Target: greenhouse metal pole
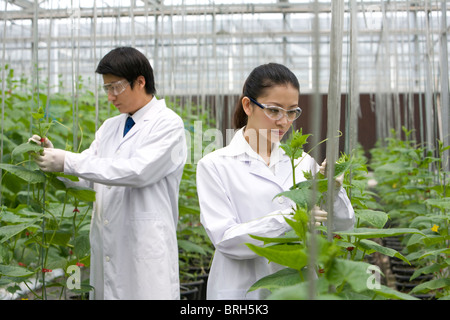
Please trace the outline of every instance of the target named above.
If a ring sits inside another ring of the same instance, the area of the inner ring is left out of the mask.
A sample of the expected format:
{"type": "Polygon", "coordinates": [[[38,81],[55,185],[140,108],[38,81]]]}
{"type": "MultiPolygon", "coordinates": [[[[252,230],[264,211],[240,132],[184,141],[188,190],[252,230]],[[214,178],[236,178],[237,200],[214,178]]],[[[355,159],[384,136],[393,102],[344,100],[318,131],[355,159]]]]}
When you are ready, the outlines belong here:
{"type": "Polygon", "coordinates": [[[433,130],[433,80],[434,74],[432,70],[433,66],[432,61],[433,43],[430,34],[430,24],[428,12],[428,2],[426,2],[425,14],[426,35],[426,42],[425,65],[425,75],[426,73],[425,82],[425,133],[426,131],[425,140],[426,144],[425,145],[427,150],[431,150],[434,143],[433,130]]]}
{"type": "MultiPolygon", "coordinates": [[[[93,3],[94,13],[92,21],[92,31],[91,31],[93,42],[93,57],[94,63],[97,63],[97,40],[96,36],[97,30],[97,9],[96,0],[93,3]]],[[[95,109],[95,132],[98,130],[99,126],[99,100],[98,89],[97,76],[94,71],[94,87],[95,109]]]]}
{"type": "MultiPolygon", "coordinates": [[[[39,70],[38,61],[39,63],[38,54],[39,39],[38,26],[38,15],[39,5],[38,0],[35,0],[33,4],[34,8],[33,7],[34,13],[32,21],[32,34],[33,38],[32,47],[32,60],[33,64],[32,87],[32,92],[33,102],[36,97],[37,111],[39,108],[39,104],[40,100],[39,93],[39,70]]],[[[42,275],[42,300],[47,300],[46,285],[44,268],[45,270],[46,256],[45,250],[46,244],[46,240],[44,235],[42,238],[42,244],[40,247],[40,255],[42,275]]],[[[45,216],[46,210],[46,181],[43,182],[42,209],[42,221],[41,225],[42,235],[46,234],[45,233],[46,225],[46,220],[45,216]]],[[[32,134],[33,119],[31,116],[30,121],[30,130],[32,134]]],[[[48,112],[45,117],[48,118],[48,112]]],[[[35,274],[38,276],[39,273],[35,274]]]]}
{"type": "Polygon", "coordinates": [[[326,173],[328,181],[327,204],[327,237],[330,242],[333,238],[334,215],[333,210],[335,191],[334,184],[335,186],[334,176],[335,166],[338,156],[339,137],[338,136],[340,120],[341,88],[342,48],[344,8],[344,0],[332,1],[331,25],[330,44],[330,74],[327,104],[327,135],[326,158],[327,160],[326,173]]]}
{"type": "Polygon", "coordinates": [[[352,155],[357,143],[358,126],[357,119],[358,121],[359,100],[359,94],[358,61],[358,48],[357,44],[358,38],[357,11],[357,5],[356,0],[351,0],[350,39],[350,102],[348,128],[348,136],[347,140],[348,142],[347,153],[352,155]]]}
{"type": "Polygon", "coordinates": [[[79,70],[79,30],[80,24],[79,17],[79,8],[75,9],[74,10],[73,2],[72,0],[71,5],[72,11],[73,13],[71,17],[71,52],[72,58],[71,62],[72,82],[72,112],[73,124],[72,128],[73,132],[73,150],[76,151],[78,150],[77,146],[78,142],[78,105],[79,101],[78,96],[79,78],[78,80],[79,70]],[[75,57],[77,57],[77,61],[75,63],[75,57]]]}
{"type": "MultiPolygon", "coordinates": [[[[3,160],[4,138],[4,122],[5,106],[6,74],[6,42],[3,42],[2,51],[2,64],[0,65],[1,69],[2,92],[1,115],[1,128],[0,149],[0,162],[4,161],[3,160]]],[[[2,169],[0,169],[0,207],[3,203],[2,191],[3,192],[2,184],[3,178],[2,180],[3,174],[2,169]]],[[[2,38],[4,39],[6,38],[7,20],[5,17],[4,22],[3,34],[2,38]]],[[[8,1],[5,1],[5,7],[4,9],[6,13],[8,1]]]]}
{"type": "MultiPolygon", "coordinates": [[[[312,131],[312,145],[317,146],[320,142],[322,111],[320,88],[320,38],[319,9],[318,0],[314,2],[313,32],[312,39],[313,44],[312,57],[312,71],[313,76],[312,80],[313,96],[313,106],[311,115],[312,131]]],[[[314,280],[316,277],[315,269],[317,250],[317,242],[315,237],[311,236],[308,246],[309,257],[308,264],[308,276],[309,280],[308,285],[308,298],[313,301],[316,297],[316,284],[314,280]]],[[[310,227],[311,235],[315,235],[315,223],[313,218],[311,218],[310,227]]],[[[319,148],[314,148],[312,152],[312,156],[314,159],[318,159],[319,153],[319,148]]],[[[317,187],[317,183],[313,183],[313,197],[316,193],[317,187]]],[[[311,199],[314,204],[317,199],[311,199]]]]}

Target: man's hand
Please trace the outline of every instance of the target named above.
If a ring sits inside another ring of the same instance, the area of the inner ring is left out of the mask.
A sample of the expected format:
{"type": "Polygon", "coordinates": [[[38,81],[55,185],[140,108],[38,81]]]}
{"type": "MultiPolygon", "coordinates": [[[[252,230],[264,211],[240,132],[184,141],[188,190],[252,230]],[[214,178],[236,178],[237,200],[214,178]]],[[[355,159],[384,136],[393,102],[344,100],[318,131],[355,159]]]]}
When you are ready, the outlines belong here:
{"type": "Polygon", "coordinates": [[[327,221],[327,217],[328,213],[317,206],[314,206],[311,211],[311,215],[312,215],[316,226],[318,226],[327,221]]]}
{"type": "Polygon", "coordinates": [[[64,150],[52,148],[44,148],[43,154],[38,154],[33,158],[42,171],[49,172],[64,172],[64,163],[66,151],[64,150]]]}
{"type": "Polygon", "coordinates": [[[47,138],[42,138],[38,135],[33,135],[32,137],[28,139],[28,142],[33,142],[45,148],[54,148],[54,147],[51,141],[47,138]]]}

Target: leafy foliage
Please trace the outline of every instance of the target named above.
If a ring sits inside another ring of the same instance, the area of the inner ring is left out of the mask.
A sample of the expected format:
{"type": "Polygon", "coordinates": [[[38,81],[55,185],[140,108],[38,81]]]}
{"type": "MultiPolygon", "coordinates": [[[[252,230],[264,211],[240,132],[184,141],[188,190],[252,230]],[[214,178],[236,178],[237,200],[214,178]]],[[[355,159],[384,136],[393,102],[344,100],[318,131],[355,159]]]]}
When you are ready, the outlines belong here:
{"type": "MultiPolygon", "coordinates": [[[[325,195],[328,189],[328,180],[323,174],[308,172],[304,174],[306,180],[296,183],[295,179],[291,189],[278,195],[290,198],[296,205],[291,218],[286,218],[286,222],[293,228],[287,235],[277,238],[252,237],[265,242],[263,247],[247,244],[249,248],[259,255],[268,259],[269,263],[277,263],[287,268],[259,280],[249,290],[253,291],[262,288],[271,290],[271,299],[387,299],[415,299],[415,297],[397,291],[382,285],[378,279],[374,280],[375,275],[382,276],[379,268],[364,261],[366,257],[376,252],[380,254],[398,258],[408,263],[408,259],[398,251],[385,247],[370,239],[409,234],[427,237],[424,233],[415,228],[385,228],[389,216],[378,208],[372,194],[367,192],[367,169],[363,159],[342,155],[335,167],[334,178],[345,174],[344,185],[348,193],[355,194],[354,206],[357,223],[354,229],[346,231],[334,231],[331,242],[326,235],[330,230],[322,226],[314,228],[311,219],[311,208],[325,200],[325,195]],[[315,276],[311,278],[305,268],[313,261],[315,266],[315,276]],[[311,297],[310,285],[315,287],[315,296],[311,297]],[[313,252],[314,249],[314,260],[311,260],[313,252]]],[[[302,147],[306,142],[309,135],[303,135],[301,131],[295,131],[292,137],[282,147],[290,157],[293,173],[303,154],[302,147]]]]}
{"type": "Polygon", "coordinates": [[[426,146],[418,145],[412,138],[412,132],[403,128],[404,141],[396,138],[396,132],[392,131],[392,137],[378,143],[377,147],[371,150],[372,158],[371,166],[375,174],[377,183],[376,188],[380,201],[386,208],[392,220],[391,224],[399,227],[419,229],[420,233],[408,234],[401,237],[404,248],[405,258],[415,265],[417,269],[409,280],[414,281],[419,275],[430,275],[432,279],[418,285],[412,290],[410,294],[431,293],[438,299],[450,299],[450,285],[448,281],[450,266],[450,225],[449,221],[450,197],[449,173],[444,170],[445,164],[443,154],[450,146],[444,146],[442,142],[438,141],[438,148],[433,150],[426,146]]]}

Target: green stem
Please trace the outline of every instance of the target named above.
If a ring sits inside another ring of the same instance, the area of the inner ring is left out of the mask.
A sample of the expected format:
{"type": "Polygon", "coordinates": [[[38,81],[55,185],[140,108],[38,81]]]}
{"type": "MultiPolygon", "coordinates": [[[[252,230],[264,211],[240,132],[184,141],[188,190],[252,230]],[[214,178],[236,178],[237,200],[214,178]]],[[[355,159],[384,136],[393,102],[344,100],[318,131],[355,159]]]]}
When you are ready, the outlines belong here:
{"type": "Polygon", "coordinates": [[[33,289],[31,289],[27,283],[27,281],[23,281],[23,282],[32,294],[37,298],[43,298],[37,294],[33,289]]]}
{"type": "Polygon", "coordinates": [[[43,208],[42,213],[43,211],[42,230],[42,242],[43,246],[41,246],[42,267],[41,269],[42,273],[42,282],[43,286],[42,293],[42,300],[47,300],[46,290],[45,279],[45,272],[43,272],[43,269],[45,269],[45,266],[48,252],[48,248],[45,248],[45,252],[44,253],[45,241],[45,202],[46,198],[45,197],[46,194],[47,176],[43,184],[43,203],[42,201],[43,208]]]}

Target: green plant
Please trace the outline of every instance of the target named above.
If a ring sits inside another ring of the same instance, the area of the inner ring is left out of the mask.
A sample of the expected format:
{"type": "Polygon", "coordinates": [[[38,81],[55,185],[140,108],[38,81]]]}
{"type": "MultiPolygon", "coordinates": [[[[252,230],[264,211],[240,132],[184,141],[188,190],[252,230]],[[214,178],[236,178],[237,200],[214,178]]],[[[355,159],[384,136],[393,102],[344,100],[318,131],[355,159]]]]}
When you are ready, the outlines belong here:
{"type": "Polygon", "coordinates": [[[436,150],[431,150],[427,147],[417,144],[411,137],[412,132],[403,128],[405,140],[399,139],[393,130],[392,136],[372,150],[372,163],[377,181],[377,192],[383,205],[388,209],[392,219],[392,224],[401,227],[407,227],[419,229],[423,234],[407,235],[401,238],[406,258],[416,266],[416,270],[409,280],[414,281],[420,274],[431,275],[432,279],[416,286],[411,292],[412,294],[425,293],[432,293],[437,299],[450,299],[450,287],[449,274],[450,256],[449,213],[450,205],[448,173],[444,170],[445,166],[443,154],[449,147],[438,141],[436,150]]]}
{"type": "MultiPolygon", "coordinates": [[[[89,228],[91,209],[91,203],[95,197],[93,190],[73,187],[67,188],[60,178],[75,180],[78,178],[58,174],[41,172],[30,158],[30,154],[41,152],[43,148],[33,143],[26,142],[32,133],[42,137],[49,136],[56,146],[63,145],[67,149],[72,149],[69,142],[74,140],[69,128],[65,127],[61,123],[70,123],[72,116],[72,102],[64,94],[54,94],[50,96],[44,95],[45,82],[40,85],[41,94],[37,95],[24,77],[16,81],[13,70],[9,69],[7,80],[7,89],[2,95],[7,99],[3,100],[5,117],[3,125],[3,155],[0,167],[2,173],[1,178],[0,247],[0,286],[6,286],[10,294],[19,291],[19,283],[27,285],[35,298],[46,299],[48,286],[45,275],[53,275],[55,268],[67,271],[69,266],[75,265],[79,268],[88,267],[90,254],[89,237],[89,228]],[[44,287],[38,292],[31,284],[39,283],[44,287]]],[[[79,100],[80,111],[93,110],[94,106],[92,93],[82,89],[79,100]]],[[[92,126],[95,122],[90,118],[80,116],[79,121],[81,136],[85,135],[93,136],[92,126]]],[[[60,296],[66,291],[66,276],[62,282],[52,282],[51,287],[60,286],[60,296]]],[[[83,283],[79,290],[73,290],[79,293],[91,289],[83,283]]],[[[80,147],[83,140],[80,136],[80,147]]]]}
{"type": "MultiPolygon", "coordinates": [[[[91,209],[90,203],[95,200],[95,191],[79,187],[67,187],[57,178],[62,177],[76,181],[77,178],[53,173],[43,173],[38,170],[27,168],[20,163],[13,165],[0,164],[1,168],[8,174],[13,175],[21,180],[15,182],[25,184],[29,189],[29,204],[20,204],[15,209],[2,207],[0,234],[0,243],[2,243],[2,257],[0,273],[3,285],[9,281],[17,283],[19,277],[24,277],[23,281],[26,285],[31,277],[40,278],[44,288],[40,296],[30,288],[37,298],[46,299],[45,280],[45,274],[59,268],[66,270],[70,265],[89,266],[90,247],[89,242],[89,216],[91,209]]],[[[42,148],[30,143],[19,145],[12,153],[16,155],[31,152],[39,152],[42,148]]],[[[61,287],[65,288],[64,282],[61,287]]]]}
{"type": "MultiPolygon", "coordinates": [[[[357,187],[358,191],[357,205],[355,209],[357,223],[354,229],[347,231],[334,231],[331,242],[327,236],[328,229],[322,226],[314,228],[311,223],[310,210],[315,204],[319,204],[324,200],[328,182],[321,173],[314,175],[310,172],[304,173],[307,180],[294,184],[291,189],[280,194],[293,200],[296,205],[291,218],[286,218],[286,222],[292,227],[292,231],[282,237],[272,238],[252,237],[265,243],[263,247],[247,244],[254,252],[272,262],[280,264],[288,268],[261,279],[252,286],[249,290],[268,289],[272,292],[270,299],[367,299],[386,298],[399,299],[415,299],[412,296],[399,292],[381,284],[377,277],[381,272],[379,268],[364,261],[365,257],[375,252],[408,261],[402,254],[393,249],[387,248],[370,239],[388,237],[403,234],[418,234],[426,236],[415,228],[399,228],[383,229],[389,217],[385,212],[369,209],[373,204],[372,198],[365,203],[363,196],[370,198],[370,193],[365,194],[361,189],[363,176],[356,175],[367,170],[362,166],[362,161],[353,159],[343,155],[336,164],[335,177],[345,173],[344,185],[347,189],[357,187]],[[349,180],[350,175],[357,183],[352,184],[349,180]],[[313,252],[316,259],[311,260],[313,252]],[[310,265],[313,260],[314,266],[310,265]]],[[[296,131],[282,147],[290,158],[293,170],[295,170],[295,160],[303,155],[303,146],[308,136],[296,131]]]]}

